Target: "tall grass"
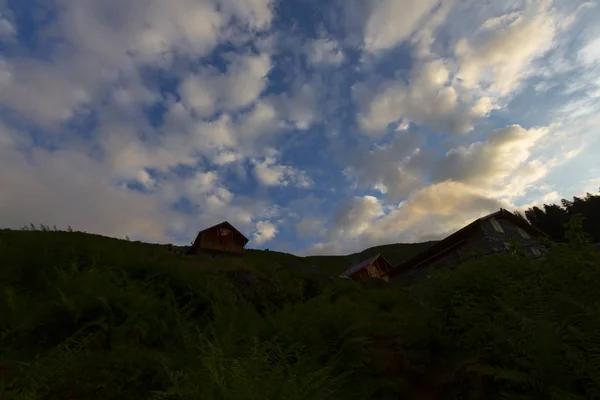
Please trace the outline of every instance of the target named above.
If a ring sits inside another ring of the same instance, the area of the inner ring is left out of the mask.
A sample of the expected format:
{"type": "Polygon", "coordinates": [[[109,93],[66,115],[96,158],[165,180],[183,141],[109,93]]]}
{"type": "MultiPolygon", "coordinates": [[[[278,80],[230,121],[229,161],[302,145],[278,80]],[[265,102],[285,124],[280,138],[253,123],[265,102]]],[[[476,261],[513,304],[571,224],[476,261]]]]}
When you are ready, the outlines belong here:
{"type": "Polygon", "coordinates": [[[378,399],[421,398],[432,391],[442,398],[502,399],[507,398],[600,399],[600,302],[597,295],[600,284],[600,260],[581,231],[579,222],[573,219],[568,244],[554,245],[545,261],[533,261],[517,253],[490,257],[438,273],[435,279],[409,286],[392,284],[382,289],[369,289],[345,280],[323,283],[294,271],[276,268],[269,262],[268,253],[275,253],[273,265],[286,256],[270,251],[235,261],[203,260],[172,255],[160,247],[71,232],[35,231],[0,231],[0,398],[5,399],[308,399],[378,399]],[[242,281],[252,288],[240,287],[242,281]]]}

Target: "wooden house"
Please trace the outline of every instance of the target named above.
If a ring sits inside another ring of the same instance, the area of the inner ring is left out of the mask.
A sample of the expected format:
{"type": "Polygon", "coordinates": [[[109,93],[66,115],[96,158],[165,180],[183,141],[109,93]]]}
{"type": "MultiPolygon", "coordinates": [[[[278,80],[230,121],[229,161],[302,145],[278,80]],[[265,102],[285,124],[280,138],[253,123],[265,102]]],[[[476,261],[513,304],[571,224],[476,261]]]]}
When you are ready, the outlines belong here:
{"type": "Polygon", "coordinates": [[[531,225],[527,221],[504,209],[478,219],[442,240],[435,243],[423,251],[405,261],[386,274],[391,282],[404,278],[409,280],[429,277],[430,270],[448,267],[462,263],[472,258],[502,252],[508,251],[513,243],[519,244],[531,257],[536,258],[542,256],[546,249],[544,245],[540,243],[539,239],[548,236],[531,225]]]}
{"type": "Polygon", "coordinates": [[[357,282],[368,280],[370,278],[379,278],[388,281],[389,279],[386,273],[390,272],[394,267],[380,254],[378,254],[349,268],[340,275],[340,278],[351,279],[357,282]]]}
{"type": "Polygon", "coordinates": [[[204,252],[224,252],[241,254],[244,250],[244,246],[248,243],[249,239],[228,222],[225,221],[221,223],[200,231],[190,249],[190,254],[198,254],[204,252]]]}

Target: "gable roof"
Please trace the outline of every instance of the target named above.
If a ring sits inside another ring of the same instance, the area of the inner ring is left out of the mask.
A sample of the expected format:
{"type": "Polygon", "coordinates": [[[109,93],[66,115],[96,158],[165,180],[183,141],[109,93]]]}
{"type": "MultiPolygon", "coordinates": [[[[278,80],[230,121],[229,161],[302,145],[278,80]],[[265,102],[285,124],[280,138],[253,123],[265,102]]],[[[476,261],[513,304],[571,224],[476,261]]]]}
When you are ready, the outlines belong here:
{"type": "Polygon", "coordinates": [[[378,254],[372,257],[352,266],[345,271],[341,274],[340,273],[340,277],[349,277],[353,275],[363,269],[367,267],[380,257],[384,258],[385,261],[385,258],[380,254],[378,254]]]}
{"type": "Polygon", "coordinates": [[[224,221],[220,223],[207,228],[198,232],[196,240],[198,240],[199,236],[203,233],[212,230],[216,228],[227,227],[233,230],[239,234],[243,239],[243,243],[244,245],[248,243],[249,239],[244,235],[236,228],[231,224],[227,221],[224,221]]]}
{"type": "Polygon", "coordinates": [[[503,209],[479,218],[440,241],[435,243],[429,247],[400,264],[387,273],[388,276],[395,276],[408,268],[417,266],[426,261],[433,256],[440,255],[452,249],[463,239],[475,230],[481,222],[495,218],[499,219],[503,218],[508,219],[516,225],[522,228],[535,237],[546,237],[549,236],[531,225],[525,220],[504,209],[503,209]]]}

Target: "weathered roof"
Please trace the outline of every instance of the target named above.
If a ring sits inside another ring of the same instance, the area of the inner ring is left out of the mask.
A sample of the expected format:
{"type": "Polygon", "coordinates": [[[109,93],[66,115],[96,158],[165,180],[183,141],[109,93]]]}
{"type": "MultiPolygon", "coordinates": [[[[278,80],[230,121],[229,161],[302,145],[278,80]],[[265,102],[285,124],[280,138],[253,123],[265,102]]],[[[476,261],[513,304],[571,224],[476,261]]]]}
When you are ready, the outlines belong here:
{"type": "Polygon", "coordinates": [[[224,227],[228,227],[236,232],[243,238],[244,244],[248,243],[249,239],[244,235],[236,228],[231,224],[227,221],[224,221],[220,223],[207,228],[198,232],[197,237],[197,238],[203,233],[210,230],[217,228],[224,227]]]}
{"type": "Polygon", "coordinates": [[[353,266],[349,268],[341,274],[340,273],[340,277],[349,277],[353,275],[359,271],[365,268],[371,264],[378,258],[382,255],[378,254],[353,266]]]}
{"type": "Polygon", "coordinates": [[[397,266],[386,274],[390,276],[397,275],[408,268],[416,266],[435,255],[442,254],[451,249],[455,243],[466,235],[481,222],[487,220],[494,218],[505,218],[509,219],[514,223],[527,231],[534,236],[547,236],[546,234],[529,224],[527,221],[504,209],[498,211],[479,218],[440,241],[437,242],[397,266]]]}

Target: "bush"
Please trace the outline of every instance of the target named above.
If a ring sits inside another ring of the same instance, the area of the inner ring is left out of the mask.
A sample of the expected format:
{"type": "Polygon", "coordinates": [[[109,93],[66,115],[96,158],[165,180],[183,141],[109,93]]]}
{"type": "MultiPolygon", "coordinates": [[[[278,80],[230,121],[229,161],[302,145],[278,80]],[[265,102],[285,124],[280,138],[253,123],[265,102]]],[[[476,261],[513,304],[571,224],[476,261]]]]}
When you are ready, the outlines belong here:
{"type": "Polygon", "coordinates": [[[600,398],[600,305],[596,297],[600,282],[600,259],[580,230],[580,221],[573,219],[566,244],[553,245],[544,261],[534,261],[516,253],[489,257],[440,272],[435,279],[411,285],[387,285],[372,288],[346,280],[320,280],[293,269],[279,269],[275,266],[293,256],[275,252],[257,252],[241,260],[209,260],[175,255],[160,247],[73,232],[35,231],[0,231],[0,398],[5,399],[135,399],[366,399],[419,398],[436,391],[440,398],[539,398],[582,399],[600,398]]]}

